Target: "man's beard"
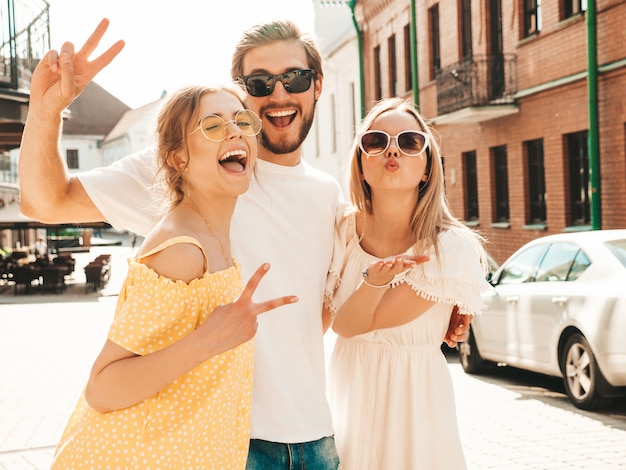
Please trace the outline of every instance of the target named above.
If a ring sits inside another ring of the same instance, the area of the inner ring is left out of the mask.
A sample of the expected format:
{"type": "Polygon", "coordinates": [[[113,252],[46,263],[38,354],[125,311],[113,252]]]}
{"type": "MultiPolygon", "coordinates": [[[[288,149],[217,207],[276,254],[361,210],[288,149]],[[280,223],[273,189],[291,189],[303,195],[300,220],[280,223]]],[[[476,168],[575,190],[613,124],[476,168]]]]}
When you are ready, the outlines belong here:
{"type": "Polygon", "coordinates": [[[273,142],[268,139],[263,131],[260,133],[260,145],[272,153],[279,155],[291,153],[297,150],[302,145],[310,130],[313,122],[316,104],[317,101],[314,101],[310,112],[306,115],[303,114],[302,124],[297,139],[293,140],[282,139],[277,142],[273,142]]]}

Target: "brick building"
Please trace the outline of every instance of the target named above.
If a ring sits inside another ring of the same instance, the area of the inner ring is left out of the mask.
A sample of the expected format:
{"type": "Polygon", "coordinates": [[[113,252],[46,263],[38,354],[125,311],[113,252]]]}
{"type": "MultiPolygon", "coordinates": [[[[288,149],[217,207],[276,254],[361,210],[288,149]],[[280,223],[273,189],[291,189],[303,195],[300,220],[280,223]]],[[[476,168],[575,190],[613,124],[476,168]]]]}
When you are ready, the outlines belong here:
{"type": "Polygon", "coordinates": [[[441,137],[449,202],[455,215],[480,231],[491,241],[490,252],[500,263],[525,242],[539,236],[571,230],[626,228],[626,27],[626,3],[622,0],[479,0],[358,0],[351,5],[361,33],[365,108],[378,99],[396,95],[413,99],[441,137]]]}

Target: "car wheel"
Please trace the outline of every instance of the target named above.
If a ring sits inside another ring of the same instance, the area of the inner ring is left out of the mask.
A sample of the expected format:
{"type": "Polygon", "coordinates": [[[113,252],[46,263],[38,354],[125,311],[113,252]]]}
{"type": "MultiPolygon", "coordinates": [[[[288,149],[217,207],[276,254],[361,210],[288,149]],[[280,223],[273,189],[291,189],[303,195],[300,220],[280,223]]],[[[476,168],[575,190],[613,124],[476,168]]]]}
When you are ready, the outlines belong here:
{"type": "Polygon", "coordinates": [[[458,343],[457,347],[459,354],[459,359],[463,369],[466,373],[475,374],[482,372],[486,369],[487,361],[483,360],[480,356],[472,330],[470,329],[469,336],[467,342],[458,343]]]}
{"type": "Polygon", "coordinates": [[[599,381],[602,380],[595,358],[587,340],[580,334],[574,334],[568,340],[565,346],[561,367],[563,374],[565,388],[570,399],[574,404],[578,408],[586,410],[596,410],[605,408],[611,404],[612,399],[601,395],[598,389],[599,381]]]}

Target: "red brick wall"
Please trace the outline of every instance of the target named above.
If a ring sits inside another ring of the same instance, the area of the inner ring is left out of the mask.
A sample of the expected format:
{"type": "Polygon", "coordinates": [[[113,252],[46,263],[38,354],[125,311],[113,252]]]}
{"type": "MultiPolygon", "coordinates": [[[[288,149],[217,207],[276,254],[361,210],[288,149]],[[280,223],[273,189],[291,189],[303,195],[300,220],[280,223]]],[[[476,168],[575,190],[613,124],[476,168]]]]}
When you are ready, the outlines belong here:
{"type": "MultiPolygon", "coordinates": [[[[502,1],[503,40],[505,52],[515,54],[517,58],[517,88],[525,93],[515,101],[519,111],[512,116],[481,122],[435,125],[441,139],[446,168],[448,196],[454,215],[463,219],[465,211],[465,193],[461,156],[463,152],[476,150],[479,185],[479,230],[491,241],[490,251],[497,261],[502,261],[526,241],[546,234],[561,232],[569,225],[568,165],[564,144],[564,135],[589,129],[588,90],[585,75],[587,67],[587,28],[585,14],[561,21],[560,0],[542,1],[542,25],[540,33],[530,38],[522,38],[521,0],[512,2],[502,1]],[[546,230],[529,229],[526,225],[529,211],[526,196],[528,180],[523,142],[543,138],[547,204],[546,230]],[[490,147],[507,145],[510,221],[508,229],[492,226],[495,205],[490,147]]],[[[597,5],[597,58],[601,70],[598,87],[602,228],[626,228],[626,45],[626,2],[618,0],[598,0],[597,5]]],[[[415,0],[418,49],[419,108],[427,119],[437,118],[437,85],[430,78],[430,49],[428,9],[435,4],[439,4],[441,60],[442,67],[459,61],[460,50],[458,0],[415,0]]],[[[403,86],[404,61],[402,28],[410,19],[409,2],[405,0],[360,0],[356,4],[357,18],[364,32],[365,85],[366,105],[374,99],[372,53],[376,44],[382,45],[383,97],[388,97],[386,44],[389,35],[396,33],[398,75],[403,86]]],[[[489,53],[488,11],[485,2],[472,2],[473,51],[475,55],[489,53]]],[[[412,99],[411,91],[401,88],[399,95],[412,99]]]]}

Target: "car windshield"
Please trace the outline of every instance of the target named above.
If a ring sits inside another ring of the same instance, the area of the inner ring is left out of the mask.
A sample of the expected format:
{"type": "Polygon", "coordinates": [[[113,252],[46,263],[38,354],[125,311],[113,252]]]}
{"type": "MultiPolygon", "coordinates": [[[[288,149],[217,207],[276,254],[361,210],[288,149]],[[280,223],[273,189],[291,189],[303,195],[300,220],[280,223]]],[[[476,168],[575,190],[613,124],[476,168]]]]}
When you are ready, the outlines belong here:
{"type": "Polygon", "coordinates": [[[531,281],[539,263],[546,251],[548,244],[539,244],[525,249],[509,260],[501,272],[497,280],[497,284],[520,284],[531,281]]]}
{"type": "Polygon", "coordinates": [[[605,242],[605,244],[608,248],[626,269],[626,239],[622,239],[620,240],[616,240],[605,242]]]}

